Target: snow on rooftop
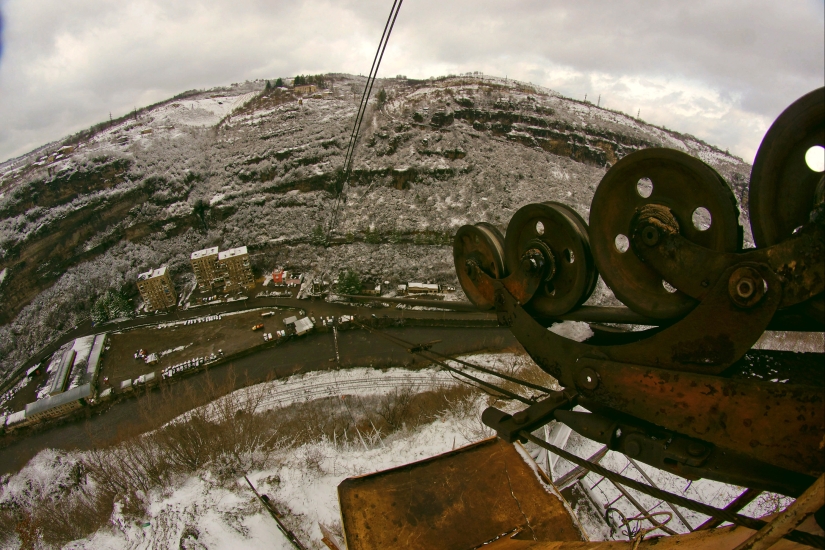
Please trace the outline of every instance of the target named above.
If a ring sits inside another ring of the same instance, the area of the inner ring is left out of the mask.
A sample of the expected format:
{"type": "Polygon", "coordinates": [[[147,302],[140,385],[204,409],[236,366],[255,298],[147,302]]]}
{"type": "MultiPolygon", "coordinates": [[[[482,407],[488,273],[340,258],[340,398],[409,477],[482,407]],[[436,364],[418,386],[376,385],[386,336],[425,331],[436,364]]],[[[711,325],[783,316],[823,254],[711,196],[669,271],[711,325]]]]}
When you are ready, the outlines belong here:
{"type": "Polygon", "coordinates": [[[248,253],[247,247],[245,246],[230,249],[219,253],[218,258],[219,260],[223,260],[229,258],[246,254],[248,253]]]}
{"type": "Polygon", "coordinates": [[[146,272],[142,273],[138,275],[138,280],[145,280],[165,275],[167,270],[167,266],[163,266],[156,269],[150,269],[146,272]]]}
{"type": "Polygon", "coordinates": [[[201,258],[207,256],[218,254],[218,247],[211,247],[205,249],[199,250],[192,253],[190,257],[193,260],[201,258]]]}

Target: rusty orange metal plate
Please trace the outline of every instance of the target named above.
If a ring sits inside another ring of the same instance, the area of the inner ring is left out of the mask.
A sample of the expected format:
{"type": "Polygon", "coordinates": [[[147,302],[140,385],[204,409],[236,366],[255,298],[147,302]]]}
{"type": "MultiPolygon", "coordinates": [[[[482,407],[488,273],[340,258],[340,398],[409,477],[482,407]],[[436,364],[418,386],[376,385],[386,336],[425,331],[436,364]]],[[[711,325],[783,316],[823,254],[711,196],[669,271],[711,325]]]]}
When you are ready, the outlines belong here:
{"type": "Polygon", "coordinates": [[[539,473],[531,459],[513,446],[495,437],[448,453],[385,471],[344,480],[338,487],[343,529],[348,550],[374,550],[392,548],[439,550],[471,549],[495,539],[503,534],[518,531],[516,539],[538,541],[579,541],[586,540],[563,502],[539,473]]]}

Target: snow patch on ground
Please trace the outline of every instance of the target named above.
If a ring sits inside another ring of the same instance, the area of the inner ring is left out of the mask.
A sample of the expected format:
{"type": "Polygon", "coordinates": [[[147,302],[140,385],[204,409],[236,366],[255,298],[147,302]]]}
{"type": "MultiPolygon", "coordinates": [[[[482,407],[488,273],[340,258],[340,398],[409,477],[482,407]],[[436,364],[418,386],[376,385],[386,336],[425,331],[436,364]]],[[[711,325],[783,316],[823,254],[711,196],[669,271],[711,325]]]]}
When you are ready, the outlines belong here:
{"type": "MultiPolygon", "coordinates": [[[[299,446],[277,450],[268,467],[247,473],[259,492],[268,495],[287,523],[302,541],[320,549],[320,524],[336,527],[341,519],[336,486],[346,478],[381,471],[440,454],[493,435],[479,420],[488,398],[482,395],[468,405],[443,414],[438,420],[414,430],[403,429],[368,445],[362,441],[334,441],[324,438],[299,446]]],[[[228,485],[219,483],[205,470],[149,495],[147,516],[138,521],[128,518],[116,507],[108,527],[65,547],[80,550],[175,548],[270,548],[286,550],[292,548],[250,490],[242,476],[228,485]]],[[[268,394],[258,410],[273,409],[337,395],[362,396],[382,394],[407,383],[424,390],[443,384],[457,383],[450,375],[436,368],[418,370],[361,368],[342,371],[309,372],[259,386],[268,394]]],[[[30,500],[58,493],[75,472],[80,454],[45,449],[30,461],[19,473],[0,481],[0,505],[30,500]]],[[[689,481],[643,464],[635,467],[623,454],[608,452],[600,464],[642,482],[641,469],[662,489],[723,508],[743,489],[709,480],[689,481]]],[[[488,368],[509,369],[525,357],[509,353],[464,356],[460,359],[488,368]]],[[[590,540],[609,540],[611,535],[605,523],[578,504],[574,508],[590,540]]],[[[591,473],[582,480],[599,505],[614,501],[620,493],[608,482],[591,473]]],[[[564,448],[585,458],[596,452],[602,445],[572,432],[564,448]]],[[[789,499],[773,498],[756,500],[743,513],[757,517],[774,512],[777,505],[787,505],[789,499]]],[[[653,511],[670,511],[667,505],[635,492],[636,498],[653,511]]],[[[624,498],[612,504],[628,517],[639,513],[624,498]]],[[[692,527],[699,526],[707,517],[685,510],[680,511],[692,527]]],[[[560,458],[554,468],[557,478],[572,469],[573,465],[560,458]]],[[[688,531],[675,516],[667,525],[679,533],[688,531]]],[[[581,333],[571,322],[565,330],[581,333]]],[[[523,456],[534,455],[528,443],[523,456]]],[[[620,540],[624,538],[619,532],[611,537],[620,540]]],[[[461,366],[453,360],[451,366],[461,366]]]]}

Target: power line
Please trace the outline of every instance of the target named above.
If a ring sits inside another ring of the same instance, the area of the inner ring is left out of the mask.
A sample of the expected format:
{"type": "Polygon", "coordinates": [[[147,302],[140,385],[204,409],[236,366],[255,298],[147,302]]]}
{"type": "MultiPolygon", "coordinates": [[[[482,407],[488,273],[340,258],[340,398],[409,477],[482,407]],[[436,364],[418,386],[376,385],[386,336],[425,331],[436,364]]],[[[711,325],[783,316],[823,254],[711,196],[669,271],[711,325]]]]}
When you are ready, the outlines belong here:
{"type": "Polygon", "coordinates": [[[343,171],[339,189],[336,181],[336,196],[330,221],[326,234],[327,240],[337,222],[337,215],[343,195],[351,173],[355,146],[372,89],[387,45],[403,0],[394,0],[391,10],[389,15],[370,70],[350,137],[350,139],[345,157],[343,171]]]}

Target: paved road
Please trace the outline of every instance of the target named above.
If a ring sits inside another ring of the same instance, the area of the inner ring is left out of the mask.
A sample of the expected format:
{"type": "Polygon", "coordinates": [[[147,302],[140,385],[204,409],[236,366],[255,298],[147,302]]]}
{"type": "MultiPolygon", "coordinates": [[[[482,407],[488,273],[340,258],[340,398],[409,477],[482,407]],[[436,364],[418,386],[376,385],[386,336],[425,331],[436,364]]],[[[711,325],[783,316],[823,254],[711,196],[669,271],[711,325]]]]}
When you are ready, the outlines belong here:
{"type": "MultiPolygon", "coordinates": [[[[283,377],[299,372],[328,369],[336,366],[333,332],[312,334],[208,370],[143,395],[114,403],[106,410],[87,419],[50,427],[38,432],[0,437],[0,473],[16,472],[35,454],[44,448],[83,449],[106,445],[128,436],[143,432],[167,421],[180,411],[172,411],[161,403],[189,403],[192,397],[205,399],[207,385],[235,389],[263,381],[270,377],[283,377]]],[[[519,346],[507,328],[453,328],[417,327],[393,329],[385,331],[411,342],[421,343],[443,340],[432,349],[449,355],[519,346]]],[[[417,359],[405,350],[366,330],[351,330],[338,333],[338,343],[342,368],[368,366],[389,366],[410,365],[417,359]]],[[[311,307],[318,312],[318,302],[310,306],[305,302],[300,302],[306,308],[311,307]]]]}
{"type": "Polygon", "coordinates": [[[260,297],[175,311],[171,313],[146,316],[115,323],[108,323],[95,327],[89,319],[61,335],[38,351],[16,370],[16,375],[5,379],[0,384],[0,393],[12,386],[27,369],[39,362],[43,361],[62,345],[76,338],[105,331],[112,332],[142,326],[171,321],[232,312],[255,308],[280,306],[314,311],[316,315],[373,314],[395,318],[460,319],[495,319],[491,313],[475,312],[399,310],[393,307],[377,309],[327,302],[323,300],[301,300],[290,298],[260,297]]]}

